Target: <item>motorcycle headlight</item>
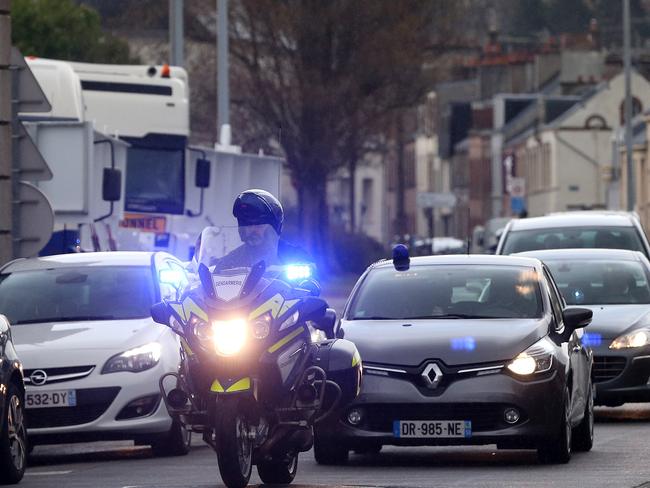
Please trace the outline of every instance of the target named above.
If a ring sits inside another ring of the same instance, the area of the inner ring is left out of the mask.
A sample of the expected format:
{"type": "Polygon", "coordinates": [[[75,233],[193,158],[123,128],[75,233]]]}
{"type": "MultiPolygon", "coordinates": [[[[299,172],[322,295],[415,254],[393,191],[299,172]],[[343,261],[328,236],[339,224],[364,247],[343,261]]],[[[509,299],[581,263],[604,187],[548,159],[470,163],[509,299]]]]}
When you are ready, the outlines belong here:
{"type": "Polygon", "coordinates": [[[553,357],[553,347],[545,337],[520,354],[507,365],[508,370],[520,376],[526,376],[547,371],[551,369],[553,357]]]}
{"type": "Polygon", "coordinates": [[[102,374],[118,372],[139,372],[144,371],[153,367],[158,363],[161,355],[161,345],[157,342],[153,342],[148,344],[131,349],[112,357],[107,361],[102,370],[102,374]]]}
{"type": "Polygon", "coordinates": [[[650,344],[650,329],[639,329],[641,330],[636,330],[618,337],[612,341],[609,347],[611,349],[617,349],[638,348],[650,344]]]}
{"type": "Polygon", "coordinates": [[[257,318],[252,322],[251,327],[251,331],[254,338],[261,340],[267,338],[270,332],[272,317],[268,314],[266,314],[257,318]]]}
{"type": "Polygon", "coordinates": [[[219,354],[223,356],[231,356],[237,354],[245,345],[248,334],[248,325],[245,319],[232,319],[230,320],[216,320],[212,322],[212,338],[215,350],[219,354]]]}

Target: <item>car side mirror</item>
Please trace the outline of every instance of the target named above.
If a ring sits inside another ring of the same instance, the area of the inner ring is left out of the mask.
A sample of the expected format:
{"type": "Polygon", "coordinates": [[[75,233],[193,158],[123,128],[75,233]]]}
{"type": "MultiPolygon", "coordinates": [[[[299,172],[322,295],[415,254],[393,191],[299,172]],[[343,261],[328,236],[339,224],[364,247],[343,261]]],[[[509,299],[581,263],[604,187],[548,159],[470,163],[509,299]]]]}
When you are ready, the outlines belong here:
{"type": "Polygon", "coordinates": [[[588,326],[591,322],[593,314],[592,310],[584,308],[572,307],[570,308],[566,308],[562,313],[565,328],[572,332],[580,328],[588,326]]]}
{"type": "Polygon", "coordinates": [[[165,302],[159,302],[154,304],[151,308],[151,315],[154,322],[164,325],[170,326],[170,317],[171,315],[168,307],[165,302]]]}
{"type": "Polygon", "coordinates": [[[314,327],[319,330],[323,331],[328,339],[333,339],[335,336],[335,327],[337,319],[336,311],[328,307],[321,318],[313,321],[314,327]]]}
{"type": "Polygon", "coordinates": [[[210,161],[207,159],[201,158],[196,160],[195,177],[195,186],[199,188],[208,188],[210,184],[210,161]]]}
{"type": "Polygon", "coordinates": [[[109,168],[103,168],[102,191],[102,197],[104,201],[112,202],[119,201],[121,197],[121,172],[119,169],[109,168]]]}

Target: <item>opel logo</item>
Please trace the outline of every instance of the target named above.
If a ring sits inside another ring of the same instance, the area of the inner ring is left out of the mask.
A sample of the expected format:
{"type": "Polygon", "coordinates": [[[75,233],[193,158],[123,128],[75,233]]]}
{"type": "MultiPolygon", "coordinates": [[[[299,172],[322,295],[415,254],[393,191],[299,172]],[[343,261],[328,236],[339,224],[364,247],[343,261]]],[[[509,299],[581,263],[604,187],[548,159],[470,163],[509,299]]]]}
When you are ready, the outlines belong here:
{"type": "Polygon", "coordinates": [[[427,388],[432,389],[437,388],[441,381],[443,376],[442,372],[438,365],[434,363],[429,363],[424,369],[421,374],[427,388]]]}
{"type": "Polygon", "coordinates": [[[45,371],[41,370],[35,370],[29,377],[32,384],[38,386],[44,385],[47,381],[47,374],[45,371]]]}

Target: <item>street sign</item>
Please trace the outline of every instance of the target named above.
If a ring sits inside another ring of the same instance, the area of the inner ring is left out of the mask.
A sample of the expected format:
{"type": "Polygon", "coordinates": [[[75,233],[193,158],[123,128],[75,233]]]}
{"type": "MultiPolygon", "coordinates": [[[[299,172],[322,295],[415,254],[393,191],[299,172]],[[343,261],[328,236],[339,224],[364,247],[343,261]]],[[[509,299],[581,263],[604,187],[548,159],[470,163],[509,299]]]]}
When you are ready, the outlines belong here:
{"type": "Polygon", "coordinates": [[[53,175],[47,163],[41,154],[38,148],[27,132],[22,123],[18,125],[18,132],[15,140],[17,155],[20,165],[17,169],[16,172],[19,179],[29,181],[42,181],[51,180],[53,175]]]}
{"type": "Polygon", "coordinates": [[[12,191],[12,222],[11,237],[14,257],[29,257],[37,255],[50,239],[54,228],[54,217],[51,205],[41,190],[26,181],[43,181],[52,179],[52,172],[33,141],[18,117],[18,112],[47,112],[51,110],[51,106],[37,81],[19,50],[13,46],[11,53],[10,64],[12,77],[11,84],[11,136],[14,141],[11,145],[12,165],[11,187],[12,191]]]}
{"type": "Polygon", "coordinates": [[[525,195],[525,186],[526,182],[525,178],[519,177],[510,177],[508,192],[511,197],[518,198],[523,198],[525,195]]]}
{"type": "Polygon", "coordinates": [[[456,206],[457,199],[456,195],[452,193],[430,192],[419,192],[417,195],[417,203],[418,207],[423,208],[452,207],[456,206]]]}
{"type": "Polygon", "coordinates": [[[54,223],[54,217],[52,208],[47,198],[40,190],[30,183],[19,182],[17,196],[13,210],[20,223],[20,233],[13,236],[15,257],[33,257],[47,244],[51,237],[54,223]]]}
{"type": "Polygon", "coordinates": [[[15,85],[19,93],[13,93],[13,97],[18,112],[49,112],[52,108],[47,98],[19,50],[13,46],[11,54],[11,59],[10,63],[13,71],[17,77],[15,85]]]}

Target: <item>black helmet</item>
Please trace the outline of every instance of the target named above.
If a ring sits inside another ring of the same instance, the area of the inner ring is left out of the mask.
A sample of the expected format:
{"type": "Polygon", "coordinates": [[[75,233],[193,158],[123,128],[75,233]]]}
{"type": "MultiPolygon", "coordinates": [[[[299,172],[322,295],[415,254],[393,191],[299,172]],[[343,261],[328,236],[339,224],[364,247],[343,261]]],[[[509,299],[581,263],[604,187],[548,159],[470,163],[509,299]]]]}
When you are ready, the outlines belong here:
{"type": "Polygon", "coordinates": [[[238,221],[238,226],[243,226],[265,224],[271,225],[279,236],[281,232],[284,216],[282,205],[273,195],[266,191],[258,189],[252,189],[241,192],[235,200],[233,207],[233,215],[238,221]]]}

